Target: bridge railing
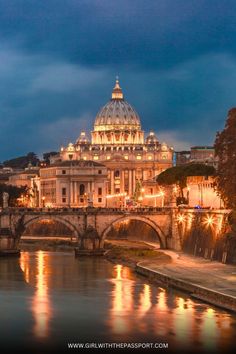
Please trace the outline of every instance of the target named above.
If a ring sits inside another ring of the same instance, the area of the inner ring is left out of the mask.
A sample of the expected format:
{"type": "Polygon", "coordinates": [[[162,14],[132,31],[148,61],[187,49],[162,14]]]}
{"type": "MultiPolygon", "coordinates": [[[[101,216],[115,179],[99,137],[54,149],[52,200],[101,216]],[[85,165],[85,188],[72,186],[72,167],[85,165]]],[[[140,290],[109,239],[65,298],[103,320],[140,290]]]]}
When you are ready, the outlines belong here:
{"type": "Polygon", "coordinates": [[[91,207],[86,207],[74,208],[69,207],[47,208],[37,208],[15,207],[7,207],[9,208],[0,209],[1,214],[2,213],[41,213],[39,212],[46,213],[72,213],[76,212],[83,213],[92,213],[90,214],[97,213],[105,214],[110,213],[138,213],[136,214],[145,213],[150,213],[154,212],[155,213],[159,212],[168,211],[172,209],[171,207],[147,207],[123,208],[119,208],[91,207]]]}

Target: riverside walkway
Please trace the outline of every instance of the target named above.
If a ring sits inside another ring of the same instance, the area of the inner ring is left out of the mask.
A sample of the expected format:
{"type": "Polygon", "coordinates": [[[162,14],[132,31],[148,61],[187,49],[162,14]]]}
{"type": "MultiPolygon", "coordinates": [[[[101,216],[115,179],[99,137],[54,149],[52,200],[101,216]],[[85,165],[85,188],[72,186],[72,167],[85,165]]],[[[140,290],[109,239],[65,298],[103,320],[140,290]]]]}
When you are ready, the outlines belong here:
{"type": "Polygon", "coordinates": [[[236,311],[236,265],[228,265],[208,260],[198,257],[189,256],[184,254],[166,250],[163,251],[172,258],[172,262],[164,265],[158,265],[153,262],[148,261],[140,262],[137,267],[137,271],[142,274],[149,276],[150,279],[158,281],[159,280],[169,285],[188,292],[193,296],[202,300],[224,308],[236,311]]]}

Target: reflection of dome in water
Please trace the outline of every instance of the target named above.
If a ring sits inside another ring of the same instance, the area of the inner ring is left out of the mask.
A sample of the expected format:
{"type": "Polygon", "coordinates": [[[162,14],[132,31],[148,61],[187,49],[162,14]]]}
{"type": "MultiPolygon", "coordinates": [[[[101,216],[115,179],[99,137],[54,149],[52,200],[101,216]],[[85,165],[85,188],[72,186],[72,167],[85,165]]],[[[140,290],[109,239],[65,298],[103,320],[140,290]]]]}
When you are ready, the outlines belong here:
{"type": "Polygon", "coordinates": [[[140,130],[141,128],[140,119],[138,115],[131,105],[123,99],[123,94],[121,89],[119,85],[119,81],[116,79],[116,83],[112,93],[112,98],[99,112],[96,117],[94,125],[94,130],[100,131],[117,129],[140,130]]]}

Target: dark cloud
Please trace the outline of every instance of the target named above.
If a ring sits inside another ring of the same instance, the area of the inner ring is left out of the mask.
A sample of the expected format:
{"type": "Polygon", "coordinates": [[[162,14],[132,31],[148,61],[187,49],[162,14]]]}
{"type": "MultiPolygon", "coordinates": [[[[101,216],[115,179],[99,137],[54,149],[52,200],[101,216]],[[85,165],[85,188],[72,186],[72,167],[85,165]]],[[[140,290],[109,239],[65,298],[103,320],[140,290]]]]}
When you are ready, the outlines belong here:
{"type": "Polygon", "coordinates": [[[199,54],[211,51],[228,50],[235,53],[236,46],[234,36],[236,28],[233,14],[236,9],[236,4],[234,0],[223,1],[219,0],[149,0],[121,1],[101,0],[50,0],[46,1],[30,0],[0,0],[0,24],[1,34],[5,37],[20,37],[24,43],[24,48],[30,51],[46,52],[50,55],[60,56],[75,62],[79,62],[85,65],[138,65],[146,68],[152,66],[160,68],[170,66],[199,54]]]}
{"type": "Polygon", "coordinates": [[[106,0],[49,0],[45,1],[31,0],[0,0],[0,127],[1,149],[0,160],[31,150],[41,152],[47,149],[56,149],[59,145],[76,138],[81,127],[90,130],[97,111],[109,98],[115,75],[119,73],[126,97],[135,107],[143,120],[144,129],[155,129],[163,139],[168,140],[179,147],[194,144],[212,143],[216,130],[221,129],[228,109],[235,104],[236,80],[236,51],[234,14],[236,9],[236,1],[204,0],[131,0],[110,1],[106,0]]]}

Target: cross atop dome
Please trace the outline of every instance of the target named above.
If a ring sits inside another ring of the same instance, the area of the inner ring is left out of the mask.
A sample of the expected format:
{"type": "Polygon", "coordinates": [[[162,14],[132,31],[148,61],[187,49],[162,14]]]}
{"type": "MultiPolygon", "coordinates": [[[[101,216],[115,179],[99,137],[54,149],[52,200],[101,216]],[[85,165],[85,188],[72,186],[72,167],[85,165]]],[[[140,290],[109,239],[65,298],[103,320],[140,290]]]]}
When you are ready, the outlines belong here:
{"type": "Polygon", "coordinates": [[[119,84],[119,78],[120,77],[116,76],[116,81],[114,89],[113,87],[112,95],[112,99],[119,100],[123,100],[123,93],[121,88],[119,84]]]}

